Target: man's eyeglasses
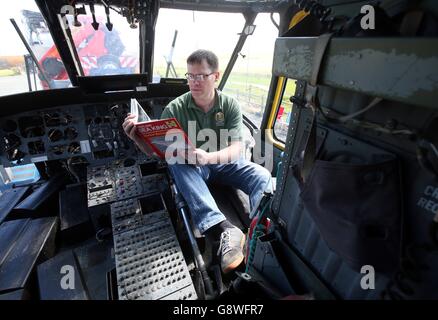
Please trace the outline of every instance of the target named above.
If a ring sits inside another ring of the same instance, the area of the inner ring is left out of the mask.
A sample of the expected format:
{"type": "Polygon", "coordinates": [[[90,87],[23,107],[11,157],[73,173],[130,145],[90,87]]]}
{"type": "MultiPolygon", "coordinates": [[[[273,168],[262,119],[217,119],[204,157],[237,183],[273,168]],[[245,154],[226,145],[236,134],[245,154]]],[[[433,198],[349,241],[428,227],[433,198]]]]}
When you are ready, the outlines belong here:
{"type": "Polygon", "coordinates": [[[213,72],[209,74],[198,74],[186,73],[185,76],[189,81],[204,81],[211,75],[215,73],[216,72],[213,72]]]}

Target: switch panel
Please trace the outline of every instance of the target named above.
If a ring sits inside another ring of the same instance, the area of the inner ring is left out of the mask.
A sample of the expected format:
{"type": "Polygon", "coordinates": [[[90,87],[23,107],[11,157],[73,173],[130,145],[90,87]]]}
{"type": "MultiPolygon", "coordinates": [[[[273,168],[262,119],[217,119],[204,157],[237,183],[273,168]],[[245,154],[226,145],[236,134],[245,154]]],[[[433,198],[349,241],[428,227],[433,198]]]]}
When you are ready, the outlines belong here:
{"type": "Polygon", "coordinates": [[[116,197],[115,191],[115,187],[112,169],[108,166],[104,166],[94,167],[89,166],[87,169],[87,182],[88,196],[88,207],[98,205],[115,201],[116,197]]]}
{"type": "Polygon", "coordinates": [[[112,164],[100,166],[88,166],[87,171],[88,207],[89,207],[121,200],[164,191],[168,186],[166,174],[153,174],[142,176],[139,166],[136,164],[126,167],[118,162],[112,164]]]}

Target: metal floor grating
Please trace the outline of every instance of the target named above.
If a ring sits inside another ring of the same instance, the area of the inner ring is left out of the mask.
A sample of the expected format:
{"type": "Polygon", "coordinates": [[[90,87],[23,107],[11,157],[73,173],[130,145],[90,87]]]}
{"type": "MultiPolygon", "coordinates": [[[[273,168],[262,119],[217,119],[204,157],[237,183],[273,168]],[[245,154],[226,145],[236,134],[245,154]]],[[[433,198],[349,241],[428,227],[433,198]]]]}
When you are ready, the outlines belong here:
{"type": "Polygon", "coordinates": [[[138,199],[130,199],[111,204],[111,209],[113,225],[115,255],[119,300],[149,300],[168,299],[189,300],[198,299],[185,261],[169,216],[166,210],[161,210],[143,215],[138,199]]]}

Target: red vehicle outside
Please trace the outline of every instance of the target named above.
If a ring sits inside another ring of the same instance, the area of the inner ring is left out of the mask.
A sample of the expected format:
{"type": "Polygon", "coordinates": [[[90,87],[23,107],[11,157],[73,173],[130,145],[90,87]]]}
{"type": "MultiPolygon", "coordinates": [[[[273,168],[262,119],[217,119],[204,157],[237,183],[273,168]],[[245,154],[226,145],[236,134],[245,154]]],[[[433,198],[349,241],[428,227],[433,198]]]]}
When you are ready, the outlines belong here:
{"type": "MultiPolygon", "coordinates": [[[[107,30],[104,24],[100,25],[98,31],[94,30],[85,17],[81,28],[72,28],[72,35],[85,76],[92,75],[127,74],[136,72],[138,65],[138,58],[131,55],[124,55],[125,48],[117,31],[113,29],[111,32],[107,30]]],[[[53,45],[42,57],[39,62],[45,72],[48,79],[56,87],[66,87],[69,83],[68,76],[55,45],[53,45]]],[[[44,89],[49,89],[49,84],[41,79],[42,84],[44,89]]]]}

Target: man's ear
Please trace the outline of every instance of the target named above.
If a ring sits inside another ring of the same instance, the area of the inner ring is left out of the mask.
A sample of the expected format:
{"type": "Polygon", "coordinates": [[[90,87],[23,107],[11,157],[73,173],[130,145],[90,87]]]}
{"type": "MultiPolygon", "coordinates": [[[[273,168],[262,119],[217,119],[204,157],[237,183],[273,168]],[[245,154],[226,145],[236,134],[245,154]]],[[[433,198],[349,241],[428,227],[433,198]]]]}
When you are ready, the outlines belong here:
{"type": "Polygon", "coordinates": [[[218,81],[220,77],[220,72],[218,71],[215,76],[215,81],[218,81]]]}

